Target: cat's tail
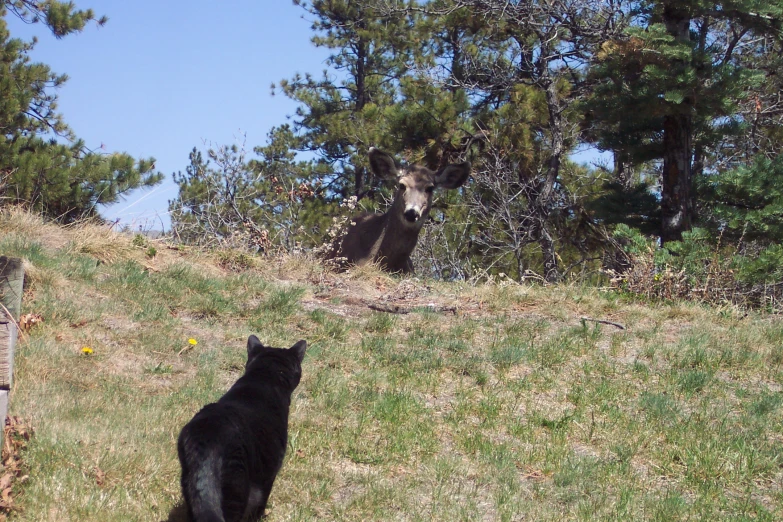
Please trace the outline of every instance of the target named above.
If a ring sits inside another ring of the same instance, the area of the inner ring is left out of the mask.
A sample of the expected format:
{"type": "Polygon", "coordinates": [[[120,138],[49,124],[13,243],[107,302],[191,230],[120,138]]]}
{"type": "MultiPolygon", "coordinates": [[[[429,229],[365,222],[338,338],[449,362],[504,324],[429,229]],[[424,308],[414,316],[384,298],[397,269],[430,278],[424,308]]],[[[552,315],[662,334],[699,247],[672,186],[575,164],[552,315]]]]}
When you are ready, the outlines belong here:
{"type": "Polygon", "coordinates": [[[222,502],[221,474],[222,470],[222,459],[218,452],[214,451],[207,455],[189,455],[187,464],[189,471],[187,480],[183,481],[183,494],[192,517],[192,522],[225,522],[221,506],[222,502]]]}

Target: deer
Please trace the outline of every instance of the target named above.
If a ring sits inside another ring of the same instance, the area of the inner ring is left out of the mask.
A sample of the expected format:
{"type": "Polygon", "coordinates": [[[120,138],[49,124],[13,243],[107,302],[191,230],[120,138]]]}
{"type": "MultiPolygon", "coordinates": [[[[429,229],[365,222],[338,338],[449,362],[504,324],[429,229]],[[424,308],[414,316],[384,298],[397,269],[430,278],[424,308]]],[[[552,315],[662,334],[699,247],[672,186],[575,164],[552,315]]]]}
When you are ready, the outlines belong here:
{"type": "Polygon", "coordinates": [[[415,164],[399,171],[396,160],[390,155],[372,146],[368,153],[371,172],[380,179],[397,181],[393,201],[388,211],[382,214],[369,212],[353,217],[350,224],[341,241],[339,248],[330,253],[331,258],[341,258],[353,265],[361,265],[371,262],[378,263],[382,269],[394,273],[413,274],[414,270],[411,255],[417,243],[420,232],[430,212],[435,189],[456,189],[463,185],[470,175],[471,166],[469,162],[450,164],[435,172],[423,166],[415,164]]]}

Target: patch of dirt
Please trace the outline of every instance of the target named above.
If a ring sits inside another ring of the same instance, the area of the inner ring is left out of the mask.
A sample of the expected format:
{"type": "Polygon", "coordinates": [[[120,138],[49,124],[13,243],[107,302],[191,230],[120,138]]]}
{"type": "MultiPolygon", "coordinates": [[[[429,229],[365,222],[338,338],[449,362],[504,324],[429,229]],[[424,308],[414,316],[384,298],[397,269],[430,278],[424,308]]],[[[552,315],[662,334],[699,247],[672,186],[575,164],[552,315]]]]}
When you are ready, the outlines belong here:
{"type": "Polygon", "coordinates": [[[403,279],[392,287],[393,280],[385,281],[378,278],[373,286],[365,284],[358,289],[349,278],[345,278],[341,281],[333,281],[321,286],[321,290],[313,296],[302,299],[301,303],[305,310],[322,309],[344,317],[360,317],[376,311],[397,314],[405,314],[415,311],[430,310],[437,313],[449,313],[457,315],[464,313],[474,316],[481,316],[482,312],[477,304],[469,301],[461,301],[456,297],[439,295],[428,285],[422,283],[416,279],[403,279]]]}
{"type": "Polygon", "coordinates": [[[118,316],[112,317],[107,317],[102,320],[101,325],[105,328],[109,330],[129,331],[138,328],[139,324],[131,320],[126,317],[118,316]]]}

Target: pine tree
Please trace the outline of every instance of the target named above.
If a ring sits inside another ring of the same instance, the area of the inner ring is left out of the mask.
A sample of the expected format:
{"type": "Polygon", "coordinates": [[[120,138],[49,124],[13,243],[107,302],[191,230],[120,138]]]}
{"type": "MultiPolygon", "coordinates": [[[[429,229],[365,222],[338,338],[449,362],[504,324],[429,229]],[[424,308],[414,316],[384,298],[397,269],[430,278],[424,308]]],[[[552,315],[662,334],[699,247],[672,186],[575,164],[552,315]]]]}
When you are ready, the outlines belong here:
{"type": "Polygon", "coordinates": [[[780,95],[783,90],[783,77],[780,73],[783,68],[783,41],[772,36],[762,36],[744,44],[742,52],[737,54],[738,64],[745,69],[753,71],[759,78],[754,84],[748,85],[742,95],[737,99],[738,109],[732,118],[735,132],[730,132],[720,137],[711,159],[705,166],[712,170],[722,170],[731,169],[740,164],[751,164],[759,154],[772,159],[783,151],[783,114],[780,95]]]}
{"type": "Polygon", "coordinates": [[[344,0],[294,0],[295,5],[301,5],[313,18],[313,44],[333,50],[327,62],[332,71],[325,71],[320,79],[307,75],[298,75],[280,82],[280,90],[288,97],[300,103],[293,126],[298,142],[292,146],[298,151],[316,154],[318,167],[314,171],[328,188],[328,193],[342,197],[353,195],[360,199],[370,192],[366,155],[370,146],[378,146],[394,151],[399,150],[396,139],[385,125],[387,108],[394,104],[408,54],[415,43],[408,40],[410,33],[410,20],[405,17],[379,17],[372,5],[344,0]]]}
{"type": "Polygon", "coordinates": [[[633,21],[623,37],[603,44],[591,73],[598,85],[587,107],[587,114],[593,138],[601,149],[617,151],[637,164],[647,161],[661,161],[660,191],[662,227],[660,233],[663,242],[677,240],[696,220],[693,188],[694,178],[703,172],[706,155],[719,139],[736,128],[733,116],[743,92],[759,81],[756,71],[738,59],[746,42],[764,35],[779,35],[783,1],[743,0],[717,3],[698,0],[646,0],[631,3],[618,15],[633,21]]]}
{"type": "Polygon", "coordinates": [[[744,242],[755,241],[765,245],[783,243],[783,157],[779,156],[772,160],[760,156],[751,165],[743,166],[700,179],[699,190],[704,208],[705,222],[710,224],[725,237],[744,242]]]}
{"type": "Polygon", "coordinates": [[[11,38],[4,18],[10,13],[29,23],[43,22],[57,38],[82,30],[89,21],[105,24],[106,18],[96,19],[92,10],[77,10],[72,3],[55,1],[34,2],[27,0],[5,0],[0,6],[0,126],[3,135],[0,144],[0,204],[21,204],[52,217],[67,221],[97,215],[97,205],[112,203],[136,188],[152,186],[162,180],[162,174],[154,172],[154,158],[137,160],[126,154],[103,154],[89,150],[82,141],[78,140],[57,111],[57,100],[54,90],[67,80],[67,76],[53,73],[47,65],[31,62],[29,54],[35,43],[11,38]]]}

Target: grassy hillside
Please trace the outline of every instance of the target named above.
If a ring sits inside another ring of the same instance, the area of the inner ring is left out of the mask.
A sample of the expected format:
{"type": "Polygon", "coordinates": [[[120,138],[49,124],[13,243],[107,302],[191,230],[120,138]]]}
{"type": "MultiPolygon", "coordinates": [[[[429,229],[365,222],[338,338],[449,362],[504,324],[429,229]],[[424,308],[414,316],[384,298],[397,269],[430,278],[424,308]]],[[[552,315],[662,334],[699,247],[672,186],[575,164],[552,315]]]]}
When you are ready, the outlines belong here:
{"type": "Polygon", "coordinates": [[[286,347],[302,337],[310,343],[302,382],[293,399],[288,456],[271,497],[269,521],[344,520],[780,520],[783,516],[783,325],[780,318],[686,304],[647,304],[592,289],[564,286],[548,288],[502,284],[470,285],[391,277],[369,269],[334,275],[307,258],[256,259],[230,252],[206,253],[137,240],[90,226],[61,229],[19,211],[0,213],[0,254],[25,258],[29,280],[22,309],[44,318],[18,343],[11,413],[28,419],[36,430],[22,455],[29,478],[14,485],[16,510],[10,518],[33,521],[164,521],[180,501],[175,441],[181,427],[202,405],[218,398],[243,371],[246,337],[254,332],[266,343],[286,347]],[[580,318],[607,319],[627,326],[626,330],[580,318]],[[369,306],[411,313],[380,313],[369,306]]]}

